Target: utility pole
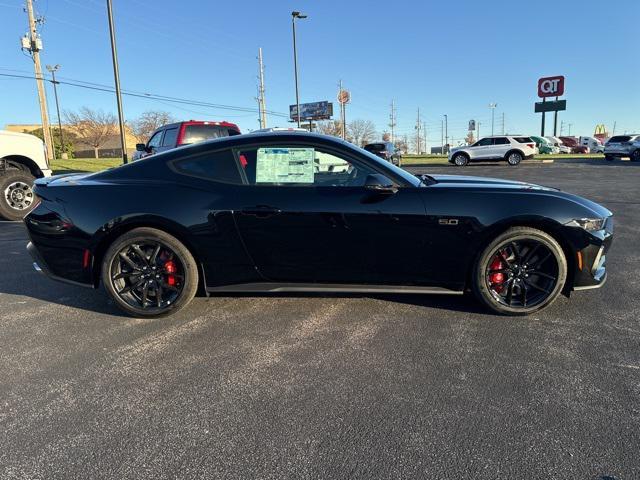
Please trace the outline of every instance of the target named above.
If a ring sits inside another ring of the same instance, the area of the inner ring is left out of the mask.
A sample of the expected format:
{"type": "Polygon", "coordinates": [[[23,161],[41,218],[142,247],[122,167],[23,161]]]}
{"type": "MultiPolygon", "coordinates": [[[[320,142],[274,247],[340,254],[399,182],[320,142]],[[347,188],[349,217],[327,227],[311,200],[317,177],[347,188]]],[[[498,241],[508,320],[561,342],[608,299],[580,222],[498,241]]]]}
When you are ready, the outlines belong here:
{"type": "Polygon", "coordinates": [[[391,102],[391,106],[390,121],[389,126],[391,130],[391,143],[395,145],[395,135],[394,135],[396,123],[396,118],[395,103],[393,99],[391,102]]]}
{"type": "Polygon", "coordinates": [[[448,137],[448,115],[446,114],[444,115],[445,125],[445,146],[448,154],[449,147],[448,149],[448,142],[449,144],[448,137]]]}
{"type": "Polygon", "coordinates": [[[258,55],[259,65],[259,79],[260,83],[259,90],[259,101],[260,123],[260,128],[264,129],[267,127],[266,114],[265,90],[264,83],[264,69],[262,52],[262,48],[260,46],[258,55]]]}
{"type": "Polygon", "coordinates": [[[43,22],[43,17],[35,18],[33,6],[33,0],[26,0],[26,9],[28,17],[29,31],[28,36],[22,37],[22,48],[30,53],[34,63],[34,68],[39,101],[44,142],[46,150],[47,159],[50,160],[54,158],[54,151],[53,142],[51,134],[47,106],[46,95],[39,53],[42,48],[42,42],[37,30],[37,25],[43,22]]]}
{"type": "Polygon", "coordinates": [[[423,143],[425,153],[428,153],[427,148],[427,136],[426,123],[427,122],[423,121],[423,133],[424,145],[423,143]]]}
{"type": "MultiPolygon", "coordinates": [[[[346,104],[340,100],[340,105],[341,131],[341,135],[343,140],[347,139],[346,138],[346,104]]],[[[342,84],[342,80],[339,80],[339,86],[338,97],[340,98],[342,96],[343,88],[342,84]]]]}
{"type": "Polygon", "coordinates": [[[618,121],[614,121],[612,133],[611,137],[612,136],[616,135],[615,134],[617,122],[618,121]]]}
{"type": "Polygon", "coordinates": [[[564,126],[564,122],[565,121],[561,120],[560,131],[560,135],[561,137],[563,132],[564,126]]]}
{"type": "Polygon", "coordinates": [[[505,114],[506,113],[502,112],[502,120],[501,131],[501,135],[505,135],[505,114]]]}
{"type": "Polygon", "coordinates": [[[421,147],[421,127],[420,114],[420,110],[418,107],[417,112],[417,120],[415,130],[416,128],[416,153],[420,155],[421,147]]]}
{"type": "Polygon", "coordinates": [[[571,136],[571,129],[572,123],[568,123],[568,136],[571,136]]]}
{"type": "Polygon", "coordinates": [[[61,122],[61,118],[58,98],[57,91],[57,86],[58,82],[56,81],[55,76],[56,71],[60,68],[60,64],[54,65],[46,65],[46,69],[51,73],[52,77],[52,82],[54,91],[54,95],[56,107],[57,116],[59,129],[59,136],[61,148],[61,158],[65,159],[67,156],[64,145],[64,140],[61,122]]]}
{"type": "Polygon", "coordinates": [[[480,127],[481,123],[479,120],[477,123],[477,135],[479,141],[480,139],[480,127]]]}
{"type": "Polygon", "coordinates": [[[112,59],[114,73],[115,89],[117,104],[120,135],[121,147],[124,164],[128,163],[126,146],[125,127],[123,112],[122,101],[120,86],[119,72],[115,34],[112,10],[112,0],[107,0],[107,9],[111,43],[112,59]]]}
{"type": "Polygon", "coordinates": [[[444,120],[441,120],[441,154],[444,154],[444,120]]]}

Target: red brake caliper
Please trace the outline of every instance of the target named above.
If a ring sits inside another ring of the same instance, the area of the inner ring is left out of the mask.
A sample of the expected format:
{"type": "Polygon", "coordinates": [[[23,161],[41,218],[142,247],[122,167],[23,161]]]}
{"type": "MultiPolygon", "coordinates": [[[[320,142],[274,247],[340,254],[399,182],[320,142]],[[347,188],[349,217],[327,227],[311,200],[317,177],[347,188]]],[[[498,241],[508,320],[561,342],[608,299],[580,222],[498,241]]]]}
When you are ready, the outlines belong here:
{"type": "MultiPolygon", "coordinates": [[[[489,280],[492,288],[496,293],[501,293],[503,289],[503,284],[505,280],[505,274],[497,272],[499,273],[491,273],[489,276],[489,280]]],[[[490,265],[490,270],[499,270],[505,267],[498,254],[493,259],[490,265]]]]}
{"type": "Polygon", "coordinates": [[[166,262],[164,266],[167,273],[167,284],[170,286],[175,286],[176,282],[176,277],[172,274],[176,273],[176,267],[175,263],[171,260],[170,260],[166,262]]]}

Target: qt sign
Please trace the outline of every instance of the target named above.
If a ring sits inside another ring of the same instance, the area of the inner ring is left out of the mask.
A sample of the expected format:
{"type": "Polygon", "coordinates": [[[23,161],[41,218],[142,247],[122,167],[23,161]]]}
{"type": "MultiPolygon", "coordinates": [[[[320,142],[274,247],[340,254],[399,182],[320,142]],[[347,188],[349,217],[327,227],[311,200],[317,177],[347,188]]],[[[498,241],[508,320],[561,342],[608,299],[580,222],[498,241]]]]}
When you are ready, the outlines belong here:
{"type": "Polygon", "coordinates": [[[541,98],[562,96],[564,94],[564,90],[565,76],[555,76],[553,77],[546,77],[538,79],[538,96],[541,98]]]}

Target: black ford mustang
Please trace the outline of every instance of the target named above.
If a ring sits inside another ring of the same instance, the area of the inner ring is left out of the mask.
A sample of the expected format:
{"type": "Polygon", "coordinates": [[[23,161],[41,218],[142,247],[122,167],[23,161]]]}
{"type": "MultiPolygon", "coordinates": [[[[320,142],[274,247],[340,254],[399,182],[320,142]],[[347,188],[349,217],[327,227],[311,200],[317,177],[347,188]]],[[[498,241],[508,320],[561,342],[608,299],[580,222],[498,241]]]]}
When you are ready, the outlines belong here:
{"type": "Polygon", "coordinates": [[[349,143],[326,136],[293,132],[239,135],[168,151],[125,166],[93,174],[61,176],[36,181],[35,192],[41,203],[24,219],[31,238],[28,248],[38,269],[58,280],[95,288],[102,282],[119,307],[136,316],[163,316],[186,306],[196,293],[314,291],[461,293],[471,291],[492,311],[508,314],[528,314],[547,306],[561,293],[601,286],[606,279],[605,256],[613,238],[612,212],[586,199],[551,188],[506,180],[444,175],[416,177],[349,143]]]}

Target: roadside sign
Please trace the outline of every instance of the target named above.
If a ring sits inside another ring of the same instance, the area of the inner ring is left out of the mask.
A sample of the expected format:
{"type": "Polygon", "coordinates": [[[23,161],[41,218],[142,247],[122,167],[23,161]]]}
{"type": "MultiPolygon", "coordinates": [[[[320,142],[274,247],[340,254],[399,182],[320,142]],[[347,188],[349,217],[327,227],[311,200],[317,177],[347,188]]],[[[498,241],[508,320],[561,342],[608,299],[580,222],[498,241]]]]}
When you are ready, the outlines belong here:
{"type": "Polygon", "coordinates": [[[562,111],[566,110],[566,100],[557,100],[557,101],[535,102],[535,113],[547,112],[556,111],[562,111]]]}
{"type": "Polygon", "coordinates": [[[564,95],[564,90],[565,76],[554,76],[552,77],[543,77],[538,80],[538,97],[542,98],[551,97],[556,97],[564,95]]]}
{"type": "MultiPolygon", "coordinates": [[[[324,120],[332,118],[333,113],[333,103],[326,101],[319,101],[321,102],[316,102],[300,104],[300,121],[306,121],[324,120]]],[[[297,105],[290,105],[290,116],[291,120],[296,121],[298,116],[297,111],[297,105]]]]}
{"type": "Polygon", "coordinates": [[[338,92],[337,99],[339,103],[344,104],[350,103],[350,92],[346,90],[343,89],[338,92]]]}
{"type": "Polygon", "coordinates": [[[471,131],[475,131],[476,129],[476,122],[475,120],[471,120],[469,121],[468,130],[471,131]]]}

